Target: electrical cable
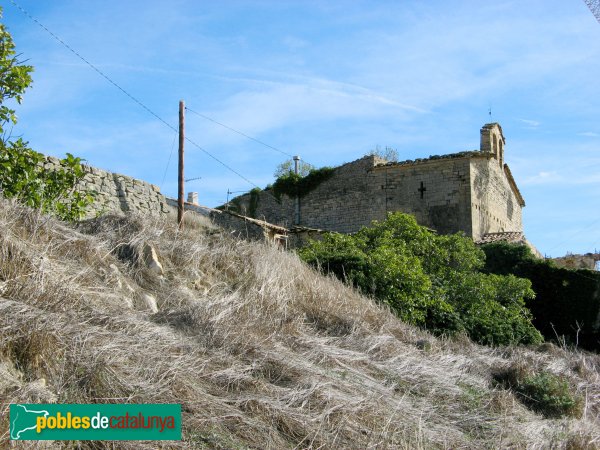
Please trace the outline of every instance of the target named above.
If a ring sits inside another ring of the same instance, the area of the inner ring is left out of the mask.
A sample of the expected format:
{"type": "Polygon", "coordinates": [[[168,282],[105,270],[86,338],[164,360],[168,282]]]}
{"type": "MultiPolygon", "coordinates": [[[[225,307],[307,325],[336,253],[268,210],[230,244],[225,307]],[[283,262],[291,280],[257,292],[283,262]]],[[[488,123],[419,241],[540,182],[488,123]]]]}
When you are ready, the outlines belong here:
{"type": "Polygon", "coordinates": [[[574,237],[582,233],[590,228],[600,221],[600,217],[586,226],[580,229],[576,232],[570,235],[570,236],[556,244],[547,251],[550,251],[568,242],[574,237]]]}
{"type": "MultiPolygon", "coordinates": [[[[246,138],[262,145],[278,152],[282,154],[291,158],[294,158],[294,155],[277,148],[266,143],[260,140],[246,134],[229,126],[198,112],[193,110],[186,106],[186,110],[187,110],[205,119],[223,127],[246,138]]],[[[317,167],[305,161],[302,161],[306,164],[312,167],[317,167]]]]}
{"type": "Polygon", "coordinates": [[[169,157],[161,183],[160,187],[161,191],[166,179],[167,174],[170,163],[174,149],[175,143],[177,139],[178,134],[176,133],[174,136],[170,152],[169,157]]]}
{"type": "MultiPolygon", "coordinates": [[[[14,0],[9,1],[26,16],[44,30],[57,41],[72,53],[125,95],[150,114],[165,125],[172,130],[178,132],[177,128],[173,126],[135,97],[123,88],[97,67],[85,58],[70,46],[38,20],[14,0]]],[[[260,188],[259,186],[225,163],[193,141],[186,137],[186,140],[213,159],[251,185],[260,188]]]]}
{"type": "Polygon", "coordinates": [[[118,89],[124,94],[157,119],[167,126],[177,132],[177,129],[164,120],[139,100],[128,92],[93,64],[86,59],[54,33],[34,17],[14,0],[10,0],[12,4],[16,7],[25,15],[33,21],[67,49],[95,71],[102,77],[118,89]]]}

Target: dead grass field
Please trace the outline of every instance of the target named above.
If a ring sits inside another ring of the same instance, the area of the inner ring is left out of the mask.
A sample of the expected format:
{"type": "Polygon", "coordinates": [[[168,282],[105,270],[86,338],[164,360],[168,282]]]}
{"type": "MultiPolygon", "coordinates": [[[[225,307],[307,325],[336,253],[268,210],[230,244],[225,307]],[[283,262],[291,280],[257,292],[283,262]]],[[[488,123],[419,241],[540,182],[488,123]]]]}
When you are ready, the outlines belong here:
{"type": "Polygon", "coordinates": [[[184,440],[180,442],[21,442],[18,448],[154,449],[159,448],[275,449],[564,448],[575,449],[600,448],[600,356],[545,345],[535,348],[485,348],[463,339],[441,340],[398,321],[390,312],[333,279],[322,277],[293,255],[268,246],[233,240],[200,220],[191,221],[183,233],[160,219],[107,216],[75,226],[66,225],[0,198],[0,448],[10,448],[8,429],[9,403],[81,403],[116,402],[182,403],[184,440]],[[581,418],[546,419],[525,407],[511,391],[493,384],[494,374],[517,366],[533,372],[545,371],[562,376],[582,400],[581,418]],[[162,277],[148,269],[141,256],[145,243],[154,245],[165,271],[162,277]],[[156,302],[159,312],[152,312],[150,295],[156,302]]]}

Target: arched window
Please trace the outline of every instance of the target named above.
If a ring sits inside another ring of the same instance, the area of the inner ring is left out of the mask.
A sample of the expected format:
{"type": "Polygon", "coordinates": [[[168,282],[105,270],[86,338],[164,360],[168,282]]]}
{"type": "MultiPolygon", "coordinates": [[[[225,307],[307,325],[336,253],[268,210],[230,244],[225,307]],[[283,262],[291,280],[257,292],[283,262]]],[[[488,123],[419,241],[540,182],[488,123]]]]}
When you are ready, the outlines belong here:
{"type": "Polygon", "coordinates": [[[503,144],[501,139],[499,143],[499,148],[498,157],[499,163],[502,168],[503,164],[503,144]]]}

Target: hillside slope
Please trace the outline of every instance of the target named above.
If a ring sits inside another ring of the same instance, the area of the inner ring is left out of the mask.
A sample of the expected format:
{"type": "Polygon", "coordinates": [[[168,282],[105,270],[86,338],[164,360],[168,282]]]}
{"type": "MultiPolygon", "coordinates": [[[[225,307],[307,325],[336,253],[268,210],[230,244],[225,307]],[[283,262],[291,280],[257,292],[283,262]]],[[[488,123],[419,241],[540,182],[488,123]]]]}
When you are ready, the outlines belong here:
{"type": "MultiPolygon", "coordinates": [[[[596,355],[568,352],[548,344],[535,348],[484,348],[463,339],[441,340],[398,321],[390,312],[338,282],[315,273],[292,254],[263,245],[234,240],[207,224],[189,223],[184,233],[157,219],[107,216],[70,227],[0,198],[0,447],[8,447],[8,404],[13,403],[92,403],[97,402],[182,403],[184,430],[183,442],[80,442],[76,448],[273,448],[496,448],[538,446],[597,448],[600,444],[600,358],[596,355]],[[581,418],[548,419],[527,409],[510,390],[494,386],[494,374],[513,371],[546,371],[564,376],[582,399],[581,418]],[[164,277],[147,267],[143,257],[145,243],[154,246],[164,269],[164,277]]],[[[23,443],[19,448],[44,448],[34,443],[23,443]]],[[[49,443],[49,448],[61,447],[60,443],[49,443]]]]}

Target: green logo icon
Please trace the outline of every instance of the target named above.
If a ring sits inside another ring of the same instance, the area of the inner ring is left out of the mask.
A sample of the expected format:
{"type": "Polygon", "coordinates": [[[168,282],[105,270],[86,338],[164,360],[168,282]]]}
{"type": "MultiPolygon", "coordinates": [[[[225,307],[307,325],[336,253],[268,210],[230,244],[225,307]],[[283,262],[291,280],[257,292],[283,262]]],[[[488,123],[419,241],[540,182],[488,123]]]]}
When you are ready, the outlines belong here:
{"type": "Polygon", "coordinates": [[[11,404],[10,409],[10,439],[15,440],[181,440],[181,405],[173,404],[11,404]]]}
{"type": "Polygon", "coordinates": [[[40,417],[46,418],[49,416],[49,412],[45,410],[36,410],[28,409],[26,405],[22,405],[11,405],[10,412],[10,435],[11,439],[16,440],[22,439],[21,436],[25,432],[36,429],[37,425],[37,418],[40,417]]]}

